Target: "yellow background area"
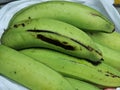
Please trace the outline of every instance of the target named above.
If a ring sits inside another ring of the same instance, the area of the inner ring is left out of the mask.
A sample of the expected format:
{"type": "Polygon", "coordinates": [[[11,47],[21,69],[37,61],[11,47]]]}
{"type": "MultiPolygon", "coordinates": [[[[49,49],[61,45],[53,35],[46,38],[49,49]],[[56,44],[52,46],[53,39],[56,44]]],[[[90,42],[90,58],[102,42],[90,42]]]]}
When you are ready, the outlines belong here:
{"type": "Polygon", "coordinates": [[[120,4],[120,0],[114,0],[114,4],[120,4]]]}

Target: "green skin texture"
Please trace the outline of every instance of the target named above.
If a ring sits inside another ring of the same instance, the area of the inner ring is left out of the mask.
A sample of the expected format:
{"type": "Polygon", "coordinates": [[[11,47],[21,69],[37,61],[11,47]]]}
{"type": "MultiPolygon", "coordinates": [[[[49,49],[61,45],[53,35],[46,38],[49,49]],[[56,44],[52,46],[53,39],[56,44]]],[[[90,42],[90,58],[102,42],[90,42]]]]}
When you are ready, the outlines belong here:
{"type": "Polygon", "coordinates": [[[96,44],[101,50],[103,54],[104,62],[105,63],[115,68],[120,71],[120,59],[119,61],[120,57],[120,52],[109,48],[105,46],[101,45],[97,43],[96,44]]]}
{"type": "Polygon", "coordinates": [[[5,46],[1,45],[0,48],[0,74],[2,74],[4,76],[8,77],[8,78],[13,80],[22,85],[23,85],[31,90],[75,90],[67,80],[62,76],[58,73],[51,69],[45,65],[40,63],[40,62],[35,61],[35,60],[20,53],[19,52],[5,46]]]}
{"type": "Polygon", "coordinates": [[[32,48],[34,49],[29,49],[21,50],[20,52],[40,62],[50,67],[60,73],[64,75],[65,76],[75,78],[81,80],[87,81],[97,85],[103,88],[106,87],[116,87],[120,86],[120,72],[115,69],[112,67],[103,63],[100,64],[96,66],[90,63],[85,60],[79,59],[65,54],[54,51],[47,49],[42,49],[38,48],[36,49],[32,48]]]}
{"type": "Polygon", "coordinates": [[[17,23],[12,27],[3,33],[1,40],[1,43],[7,46],[11,47],[15,49],[20,49],[34,47],[41,47],[53,49],[70,55],[80,58],[84,58],[89,60],[93,62],[101,62],[102,57],[101,52],[96,46],[92,40],[86,33],[79,29],[71,25],[57,20],[49,19],[33,19],[35,20],[30,20],[17,23]],[[52,44],[42,40],[39,38],[37,38],[37,35],[43,35],[48,38],[53,40],[49,40],[49,41],[56,40],[52,42],[54,42],[57,41],[63,45],[63,46],[68,47],[70,47],[69,46],[73,48],[71,51],[71,49],[67,49],[55,44],[52,44]],[[43,31],[45,32],[39,32],[36,30],[43,31]],[[31,32],[27,30],[29,30],[34,30],[31,32]],[[51,32],[53,33],[48,33],[51,32]],[[79,44],[80,43],[82,44],[79,44]]]}
{"type": "Polygon", "coordinates": [[[101,90],[99,88],[94,85],[91,84],[83,81],[72,78],[66,77],[64,78],[67,79],[76,90],[101,90]]]}
{"type": "Polygon", "coordinates": [[[113,32],[114,28],[114,24],[105,17],[99,12],[94,9],[91,8],[87,6],[83,5],[79,3],[64,1],[47,1],[49,2],[45,2],[33,5],[30,6],[21,10],[14,15],[9,24],[9,27],[16,23],[17,22],[24,20],[26,20],[36,18],[51,18],[63,21],[73,25],[83,30],[88,31],[98,31],[109,32],[113,32]]]}
{"type": "Polygon", "coordinates": [[[93,32],[87,34],[96,42],[102,45],[117,51],[120,51],[120,33],[117,32],[109,33],[110,34],[106,33],[99,32],[97,33],[91,33],[93,32]]]}

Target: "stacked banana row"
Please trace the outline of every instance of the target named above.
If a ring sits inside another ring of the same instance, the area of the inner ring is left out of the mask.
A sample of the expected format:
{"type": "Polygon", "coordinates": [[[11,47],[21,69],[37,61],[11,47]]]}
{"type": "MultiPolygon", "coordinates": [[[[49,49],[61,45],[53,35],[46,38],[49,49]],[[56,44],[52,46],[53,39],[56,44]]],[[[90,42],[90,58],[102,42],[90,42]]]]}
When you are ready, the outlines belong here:
{"type": "Polygon", "coordinates": [[[13,16],[11,20],[7,29],[3,34],[1,39],[0,52],[0,74],[17,82],[31,90],[99,90],[108,87],[119,87],[120,85],[120,46],[119,48],[120,42],[120,34],[114,31],[114,24],[103,15],[99,12],[87,6],[78,3],[66,1],[47,1],[41,3],[32,5],[21,10],[13,16]]]}

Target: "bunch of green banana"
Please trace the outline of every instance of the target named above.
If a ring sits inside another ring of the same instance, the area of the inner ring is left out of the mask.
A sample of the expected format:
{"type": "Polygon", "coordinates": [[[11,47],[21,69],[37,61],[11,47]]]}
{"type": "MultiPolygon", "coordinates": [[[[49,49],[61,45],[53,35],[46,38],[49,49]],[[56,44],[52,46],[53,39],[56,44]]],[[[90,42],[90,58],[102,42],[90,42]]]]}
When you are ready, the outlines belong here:
{"type": "Polygon", "coordinates": [[[114,50],[120,51],[120,33],[119,33],[115,31],[116,32],[111,33],[107,34],[109,33],[97,32],[93,33],[95,32],[88,33],[89,36],[96,42],[102,45],[110,48],[114,50]]]}
{"type": "Polygon", "coordinates": [[[68,55],[51,50],[47,49],[33,48],[34,49],[30,48],[31,49],[26,49],[19,51],[22,53],[42,63],[48,66],[54,70],[64,75],[64,76],[68,76],[74,78],[86,81],[96,84],[103,87],[113,87],[120,86],[120,72],[110,66],[103,63],[100,64],[96,66],[92,64],[85,60],[76,58],[68,55]]]}
{"type": "Polygon", "coordinates": [[[11,20],[7,29],[3,34],[1,38],[0,53],[0,74],[13,80],[32,90],[91,90],[99,90],[98,86],[102,88],[111,87],[120,87],[120,67],[119,65],[120,61],[118,60],[120,56],[119,45],[114,45],[119,43],[118,41],[120,37],[118,33],[114,32],[114,24],[103,15],[99,12],[87,6],[83,5],[79,3],[66,1],[47,1],[41,3],[35,4],[25,8],[16,13],[11,20]],[[112,38],[116,39],[117,36],[117,40],[113,43],[111,41],[112,38]]]}
{"type": "Polygon", "coordinates": [[[1,45],[0,48],[0,74],[1,74],[29,88],[29,89],[38,90],[40,89],[45,90],[57,90],[55,89],[62,90],[77,90],[72,88],[78,88],[78,90],[79,90],[80,86],[84,84],[84,86],[80,87],[85,89],[83,90],[87,90],[86,88],[90,88],[94,90],[98,90],[98,88],[96,86],[90,85],[84,82],[80,84],[80,80],[79,82],[77,81],[71,80],[67,83],[69,83],[68,85],[64,80],[62,81],[62,78],[58,75],[57,77],[57,73],[59,73],[64,76],[67,76],[68,78],[72,78],[89,82],[99,86],[103,88],[108,87],[115,87],[120,86],[120,72],[119,72],[113,68],[103,63],[100,64],[96,66],[84,60],[79,60],[76,58],[62,53],[47,49],[26,49],[19,52],[5,46],[1,45]],[[70,84],[73,86],[71,88],[69,85],[70,84]],[[72,82],[75,84],[71,84],[72,82]],[[55,83],[55,87],[53,87],[54,85],[55,83]],[[49,83],[49,87],[48,85],[49,83]],[[78,85],[79,83],[79,87],[78,85]]]}
{"type": "Polygon", "coordinates": [[[98,47],[102,52],[103,58],[105,63],[112,66],[113,67],[120,71],[120,59],[119,61],[120,55],[120,34],[117,32],[110,33],[108,34],[109,33],[98,32],[94,33],[96,32],[87,32],[88,35],[93,39],[96,44],[97,47],[98,45],[98,47]]]}
{"type": "Polygon", "coordinates": [[[0,46],[0,74],[5,76],[23,85],[31,90],[75,90],[70,84],[68,81],[63,78],[63,76],[62,76],[56,72],[45,65],[38,62],[33,59],[26,56],[20,53],[19,52],[5,46],[1,45],[0,46]]]}
{"type": "Polygon", "coordinates": [[[13,25],[17,22],[21,21],[26,20],[37,18],[37,19],[40,18],[50,18],[60,20],[66,22],[75,26],[83,30],[88,31],[98,31],[109,32],[113,32],[114,30],[114,24],[103,15],[99,12],[94,9],[82,4],[74,2],[64,1],[46,1],[48,2],[44,2],[37,4],[35,4],[21,10],[13,16],[13,17],[10,22],[9,26],[13,25]]]}
{"type": "Polygon", "coordinates": [[[96,46],[92,40],[86,33],[79,29],[67,23],[61,21],[50,19],[43,18],[41,19],[37,19],[24,21],[17,23],[14,25],[4,33],[1,39],[1,43],[7,46],[11,47],[15,49],[21,49],[35,47],[42,47],[52,49],[68,54],[79,58],[83,58],[91,61],[95,63],[101,62],[102,58],[102,56],[101,52],[96,46]]]}
{"type": "Polygon", "coordinates": [[[120,52],[118,51],[116,51],[105,46],[101,45],[97,43],[95,44],[101,49],[103,54],[104,62],[105,63],[112,66],[113,67],[120,71],[120,59],[119,61],[120,56],[120,52]]]}
{"type": "Polygon", "coordinates": [[[59,74],[55,71],[54,71],[45,65],[32,59],[31,58],[24,55],[12,49],[2,45],[0,45],[0,74],[1,74],[23,85],[31,90],[69,90],[67,89],[72,90],[100,90],[99,88],[93,85],[86,82],[82,81],[72,78],[68,77],[64,77],[59,74]]]}

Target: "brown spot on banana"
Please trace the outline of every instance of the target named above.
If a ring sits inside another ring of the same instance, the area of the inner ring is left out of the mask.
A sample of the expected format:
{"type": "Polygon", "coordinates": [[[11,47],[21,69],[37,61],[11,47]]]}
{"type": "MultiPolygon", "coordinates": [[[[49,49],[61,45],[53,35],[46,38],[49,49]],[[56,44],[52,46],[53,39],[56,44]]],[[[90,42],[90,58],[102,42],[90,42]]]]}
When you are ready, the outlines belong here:
{"type": "Polygon", "coordinates": [[[28,18],[29,19],[31,19],[30,15],[28,18]]]}
{"type": "Polygon", "coordinates": [[[90,13],[91,15],[101,17],[101,16],[95,13],[91,12],[90,13]]]}
{"type": "Polygon", "coordinates": [[[19,24],[13,24],[15,25],[12,27],[17,28],[20,26],[25,27],[25,23],[21,23],[19,24]]]}
{"type": "Polygon", "coordinates": [[[102,70],[98,70],[98,72],[102,72],[102,70]]]}
{"type": "Polygon", "coordinates": [[[111,73],[108,71],[106,71],[106,75],[108,75],[114,78],[120,78],[120,76],[114,75],[116,74],[111,73]]]}
{"type": "Polygon", "coordinates": [[[66,44],[61,42],[58,40],[53,39],[45,37],[44,35],[38,34],[37,33],[37,38],[49,43],[53,44],[57,46],[59,46],[65,49],[70,50],[75,50],[75,48],[74,47],[70,45],[66,45],[66,44]]]}
{"type": "Polygon", "coordinates": [[[103,71],[99,69],[98,68],[98,72],[104,73],[105,76],[115,78],[120,78],[120,76],[114,74],[108,71],[103,71]]]}
{"type": "MultiPolygon", "coordinates": [[[[102,56],[102,53],[99,52],[90,46],[87,46],[82,43],[75,40],[71,38],[71,40],[79,44],[88,50],[92,52],[93,51],[94,51],[101,56],[102,56]]],[[[103,60],[102,58],[101,60],[103,60]]]]}
{"type": "Polygon", "coordinates": [[[15,74],[18,72],[14,71],[14,75],[15,74]]]}

